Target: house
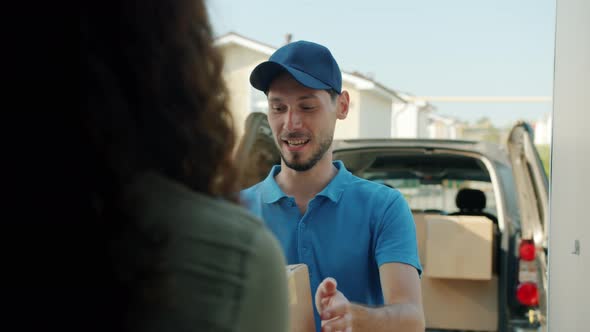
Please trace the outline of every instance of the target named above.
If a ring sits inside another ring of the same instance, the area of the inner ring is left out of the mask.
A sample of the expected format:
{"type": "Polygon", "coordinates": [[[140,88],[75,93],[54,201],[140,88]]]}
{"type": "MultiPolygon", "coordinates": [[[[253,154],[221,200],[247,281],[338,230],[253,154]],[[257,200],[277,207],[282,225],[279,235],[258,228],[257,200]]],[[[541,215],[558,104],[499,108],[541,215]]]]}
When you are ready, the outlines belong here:
{"type": "Polygon", "coordinates": [[[366,138],[387,138],[391,137],[392,120],[392,103],[403,104],[405,102],[398,94],[379,83],[357,72],[342,72],[343,84],[343,88],[349,92],[351,101],[349,114],[346,120],[337,122],[334,139],[366,138]]]}
{"type": "Polygon", "coordinates": [[[215,39],[215,45],[220,48],[224,61],[223,75],[228,89],[229,97],[229,107],[234,117],[238,138],[243,135],[246,117],[252,112],[267,112],[266,96],[261,92],[251,87],[249,80],[250,74],[257,64],[267,60],[276,48],[244,37],[234,33],[230,33],[215,39]]]}
{"type": "Polygon", "coordinates": [[[391,137],[398,138],[426,138],[430,137],[429,126],[431,113],[436,109],[432,105],[422,100],[416,99],[408,94],[402,93],[398,93],[401,101],[393,101],[392,106],[391,133],[391,137]]]}
{"type": "Polygon", "coordinates": [[[464,124],[456,119],[437,114],[431,111],[428,115],[428,138],[439,139],[458,139],[463,137],[464,124]]]}
{"type": "MultiPolygon", "coordinates": [[[[267,112],[267,103],[266,96],[261,92],[251,87],[249,80],[250,73],[258,64],[267,60],[276,48],[232,32],[215,39],[215,45],[220,49],[225,61],[223,73],[229,92],[229,107],[234,116],[239,137],[243,134],[245,119],[252,112],[267,112]]],[[[342,71],[343,88],[349,92],[351,101],[349,114],[346,120],[337,122],[334,138],[339,139],[362,138],[386,138],[391,137],[392,127],[392,103],[404,104],[404,100],[398,96],[395,92],[372,79],[357,72],[346,72],[342,71]]]]}

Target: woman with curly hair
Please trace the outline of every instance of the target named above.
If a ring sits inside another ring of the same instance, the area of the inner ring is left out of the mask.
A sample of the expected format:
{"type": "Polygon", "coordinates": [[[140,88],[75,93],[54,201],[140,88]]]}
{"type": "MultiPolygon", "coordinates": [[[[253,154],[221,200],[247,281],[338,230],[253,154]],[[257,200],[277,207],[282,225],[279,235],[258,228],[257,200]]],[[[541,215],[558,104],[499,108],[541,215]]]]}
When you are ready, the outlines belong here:
{"type": "Polygon", "coordinates": [[[94,270],[101,278],[102,322],[96,322],[106,330],[165,331],[285,331],[287,327],[287,293],[285,263],[279,244],[262,223],[238,205],[236,170],[231,156],[235,140],[231,115],[227,105],[227,92],[222,79],[222,59],[213,45],[213,38],[204,3],[200,0],[134,1],[105,1],[90,2],[82,10],[82,68],[87,98],[81,109],[84,148],[79,157],[87,162],[80,180],[85,190],[80,195],[89,208],[92,225],[96,226],[93,236],[96,256],[94,270]]]}

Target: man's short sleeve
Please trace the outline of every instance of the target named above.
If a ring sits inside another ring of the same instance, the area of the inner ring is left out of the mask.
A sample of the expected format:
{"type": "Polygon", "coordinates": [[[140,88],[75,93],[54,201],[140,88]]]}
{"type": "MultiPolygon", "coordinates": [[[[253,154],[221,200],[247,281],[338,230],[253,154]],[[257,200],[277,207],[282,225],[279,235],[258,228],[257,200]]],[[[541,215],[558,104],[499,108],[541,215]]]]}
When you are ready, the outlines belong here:
{"type": "Polygon", "coordinates": [[[375,258],[379,268],[382,264],[395,262],[407,264],[415,267],[420,275],[422,271],[418,253],[416,233],[416,229],[412,213],[409,206],[401,193],[397,190],[393,190],[388,200],[385,204],[385,209],[380,220],[377,220],[375,238],[375,258]]]}

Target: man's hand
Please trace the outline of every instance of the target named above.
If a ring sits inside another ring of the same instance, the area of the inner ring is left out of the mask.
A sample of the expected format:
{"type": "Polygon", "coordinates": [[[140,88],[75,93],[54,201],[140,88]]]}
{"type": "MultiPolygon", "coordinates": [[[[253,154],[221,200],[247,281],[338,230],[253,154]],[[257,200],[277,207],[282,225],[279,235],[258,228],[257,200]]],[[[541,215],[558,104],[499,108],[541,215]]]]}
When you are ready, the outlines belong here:
{"type": "Polygon", "coordinates": [[[322,332],[352,332],[352,318],[351,305],[347,298],[337,289],[337,283],[335,279],[328,277],[319,285],[315,295],[315,304],[322,321],[322,332]]]}

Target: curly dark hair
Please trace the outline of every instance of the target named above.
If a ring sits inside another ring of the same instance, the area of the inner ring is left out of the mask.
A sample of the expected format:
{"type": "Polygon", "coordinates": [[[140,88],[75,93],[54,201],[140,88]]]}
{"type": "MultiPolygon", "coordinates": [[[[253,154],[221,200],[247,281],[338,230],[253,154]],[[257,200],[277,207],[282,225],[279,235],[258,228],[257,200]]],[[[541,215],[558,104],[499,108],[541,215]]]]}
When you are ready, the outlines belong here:
{"type": "Polygon", "coordinates": [[[83,42],[86,47],[86,66],[88,81],[88,102],[85,115],[97,152],[109,163],[109,167],[123,178],[142,170],[153,169],[200,192],[229,197],[235,192],[231,154],[235,140],[231,114],[226,104],[227,91],[222,78],[222,58],[213,44],[212,33],[204,4],[196,0],[151,1],[120,1],[111,6],[96,2],[94,8],[88,8],[82,23],[83,42]]]}
{"type": "MultiPolygon", "coordinates": [[[[129,206],[123,197],[123,188],[136,175],[145,171],[153,171],[187,186],[195,191],[237,202],[237,174],[232,158],[235,137],[232,117],[227,105],[227,91],[222,78],[222,57],[213,44],[213,35],[203,0],[127,1],[93,1],[83,6],[81,20],[81,68],[87,96],[86,102],[82,101],[80,122],[87,150],[80,153],[88,156],[83,177],[91,218],[97,227],[93,237],[95,241],[96,264],[95,271],[104,277],[102,284],[111,291],[101,294],[114,321],[127,320],[127,313],[139,297],[157,298],[157,289],[165,278],[159,275],[157,260],[146,266],[131,267],[138,274],[129,282],[125,283],[118,279],[113,256],[108,256],[113,240],[136,230],[135,221],[128,211],[129,206]]],[[[156,260],[165,242],[152,243],[138,235],[137,244],[147,248],[156,260]]]]}

